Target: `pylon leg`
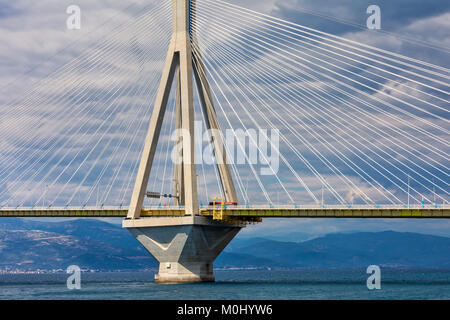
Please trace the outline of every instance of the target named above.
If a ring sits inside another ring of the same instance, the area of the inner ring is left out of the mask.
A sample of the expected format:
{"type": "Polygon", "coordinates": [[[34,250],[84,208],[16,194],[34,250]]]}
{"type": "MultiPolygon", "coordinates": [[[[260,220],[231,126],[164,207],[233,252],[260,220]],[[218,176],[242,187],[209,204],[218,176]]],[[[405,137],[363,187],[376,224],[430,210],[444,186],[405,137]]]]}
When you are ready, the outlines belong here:
{"type": "Polygon", "coordinates": [[[194,114],[192,72],[192,58],[190,48],[184,48],[179,51],[180,57],[180,71],[181,93],[181,110],[182,118],[183,140],[183,165],[184,187],[184,198],[186,214],[189,215],[194,215],[199,214],[198,207],[197,181],[195,160],[194,125],[194,114]]]}
{"type": "Polygon", "coordinates": [[[230,169],[226,157],[226,152],[223,139],[220,133],[221,131],[214,106],[208,82],[204,73],[204,68],[201,59],[198,55],[194,55],[195,65],[193,71],[203,111],[205,115],[207,129],[212,131],[212,140],[214,153],[223,191],[224,191],[225,201],[230,202],[237,202],[237,196],[230,169]]]}
{"type": "Polygon", "coordinates": [[[171,44],[169,47],[159,87],[146,138],[132,196],[128,212],[127,218],[132,219],[139,218],[143,203],[150,173],[160,133],[173,80],[179,57],[174,52],[174,44],[171,44]]]}
{"type": "MultiPolygon", "coordinates": [[[[174,204],[177,206],[184,206],[184,180],[183,167],[182,163],[183,155],[182,148],[180,147],[182,144],[182,135],[177,135],[176,140],[174,144],[175,146],[174,150],[176,159],[174,165],[174,193],[176,197],[174,200],[174,204]]],[[[181,130],[182,126],[181,119],[182,119],[181,108],[181,94],[180,73],[178,67],[177,74],[176,102],[175,117],[175,127],[177,134],[181,130]]]]}

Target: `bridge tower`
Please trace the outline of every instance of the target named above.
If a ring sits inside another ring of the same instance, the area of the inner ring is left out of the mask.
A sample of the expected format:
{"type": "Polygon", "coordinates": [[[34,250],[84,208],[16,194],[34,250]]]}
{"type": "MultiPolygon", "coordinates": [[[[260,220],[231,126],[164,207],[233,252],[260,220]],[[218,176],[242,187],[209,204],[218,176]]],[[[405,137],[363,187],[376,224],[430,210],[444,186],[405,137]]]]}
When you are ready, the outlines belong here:
{"type": "Polygon", "coordinates": [[[195,79],[202,111],[205,116],[207,129],[211,129],[213,148],[217,164],[220,180],[226,201],[238,202],[229,166],[226,162],[226,155],[218,121],[214,107],[208,82],[203,67],[202,58],[192,50],[192,43],[196,41],[196,36],[191,31],[190,22],[195,12],[195,0],[172,0],[172,36],[169,46],[162,75],[153,110],[127,217],[123,222],[123,227],[128,229],[137,239],[160,263],[159,271],[155,278],[156,282],[185,282],[214,281],[213,261],[240,230],[242,225],[216,222],[208,218],[200,216],[198,201],[196,170],[194,155],[194,114],[193,83],[195,79]],[[172,85],[175,78],[177,82],[176,91],[176,115],[175,128],[179,134],[175,145],[181,146],[178,159],[174,165],[174,194],[177,204],[185,207],[185,217],[154,217],[148,218],[140,217],[152,165],[172,85]]]}

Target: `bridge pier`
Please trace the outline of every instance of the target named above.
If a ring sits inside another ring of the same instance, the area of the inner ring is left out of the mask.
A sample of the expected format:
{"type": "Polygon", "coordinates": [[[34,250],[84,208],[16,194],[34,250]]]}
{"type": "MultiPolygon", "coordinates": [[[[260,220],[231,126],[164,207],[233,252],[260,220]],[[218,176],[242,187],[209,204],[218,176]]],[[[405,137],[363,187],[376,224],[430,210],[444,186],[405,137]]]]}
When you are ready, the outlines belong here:
{"type": "Polygon", "coordinates": [[[159,270],[155,277],[156,282],[165,283],[210,282],[215,281],[213,270],[213,262],[226,246],[240,230],[242,226],[230,225],[216,222],[206,217],[194,216],[187,216],[183,217],[168,217],[146,218],[124,220],[123,227],[128,229],[159,263],[159,270]]]}

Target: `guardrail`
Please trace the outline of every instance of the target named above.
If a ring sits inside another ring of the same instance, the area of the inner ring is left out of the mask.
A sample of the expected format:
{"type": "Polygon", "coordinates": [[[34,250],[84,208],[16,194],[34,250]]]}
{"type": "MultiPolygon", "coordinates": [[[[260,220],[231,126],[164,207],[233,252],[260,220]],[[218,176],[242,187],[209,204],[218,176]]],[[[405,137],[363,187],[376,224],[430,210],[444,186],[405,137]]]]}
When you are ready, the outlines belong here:
{"type": "MultiPolygon", "coordinates": [[[[450,209],[450,204],[414,204],[410,205],[402,204],[395,204],[397,205],[387,204],[359,205],[314,205],[309,204],[301,205],[256,205],[224,205],[223,210],[250,209],[254,210],[267,209],[363,209],[426,209],[450,209]]],[[[125,211],[129,210],[127,206],[74,206],[40,207],[14,207],[0,206],[0,211],[52,211],[75,210],[96,211],[101,210],[108,211],[112,210],[116,211],[118,210],[125,211]]],[[[143,207],[143,210],[184,210],[184,206],[161,206],[153,206],[143,207]]],[[[200,205],[198,209],[214,209],[214,206],[206,206],[200,205]]]]}

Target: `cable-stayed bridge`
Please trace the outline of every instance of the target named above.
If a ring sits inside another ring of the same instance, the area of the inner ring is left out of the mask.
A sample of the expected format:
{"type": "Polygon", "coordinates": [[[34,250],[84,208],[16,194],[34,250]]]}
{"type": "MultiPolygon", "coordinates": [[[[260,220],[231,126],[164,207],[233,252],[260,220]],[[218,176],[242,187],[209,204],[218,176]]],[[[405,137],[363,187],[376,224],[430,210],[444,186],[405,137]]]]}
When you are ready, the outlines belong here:
{"type": "Polygon", "coordinates": [[[448,199],[448,125],[449,69],[390,51],[263,14],[219,0],[174,0],[169,1],[151,1],[127,22],[117,27],[83,53],[56,69],[13,100],[2,103],[0,128],[1,140],[0,163],[0,216],[43,217],[125,217],[124,224],[160,263],[158,281],[213,281],[212,261],[245,224],[260,222],[263,217],[450,218],[448,199]]]}

